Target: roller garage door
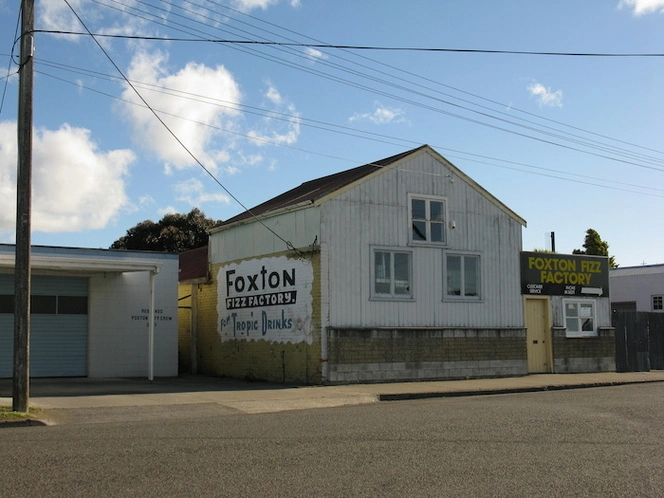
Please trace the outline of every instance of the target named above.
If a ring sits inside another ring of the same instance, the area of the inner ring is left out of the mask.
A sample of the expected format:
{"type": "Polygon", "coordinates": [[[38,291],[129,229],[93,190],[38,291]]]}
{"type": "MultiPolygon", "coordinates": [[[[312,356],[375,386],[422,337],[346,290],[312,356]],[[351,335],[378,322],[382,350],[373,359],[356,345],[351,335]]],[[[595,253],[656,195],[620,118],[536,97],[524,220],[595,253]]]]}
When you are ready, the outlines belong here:
{"type": "MultiPolygon", "coordinates": [[[[87,375],[88,305],[88,279],[84,277],[33,276],[31,289],[30,362],[30,377],[66,377],[87,375]]],[[[14,275],[0,275],[0,378],[12,377],[13,370],[14,300],[14,275]]]]}

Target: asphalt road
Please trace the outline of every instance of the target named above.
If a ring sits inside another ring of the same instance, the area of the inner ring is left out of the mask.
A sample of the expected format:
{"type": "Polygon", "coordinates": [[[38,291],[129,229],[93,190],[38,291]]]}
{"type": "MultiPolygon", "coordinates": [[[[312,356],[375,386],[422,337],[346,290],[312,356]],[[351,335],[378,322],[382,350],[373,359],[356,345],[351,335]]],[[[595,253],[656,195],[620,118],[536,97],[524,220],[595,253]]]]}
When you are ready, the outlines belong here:
{"type": "Polygon", "coordinates": [[[664,384],[658,383],[563,391],[392,402],[345,407],[250,415],[233,412],[213,413],[207,406],[187,408],[186,417],[142,416],[140,421],[85,423],[71,423],[49,427],[17,427],[0,429],[0,444],[4,453],[0,470],[0,494],[10,497],[33,496],[234,496],[645,496],[660,497],[664,491],[664,384]]]}

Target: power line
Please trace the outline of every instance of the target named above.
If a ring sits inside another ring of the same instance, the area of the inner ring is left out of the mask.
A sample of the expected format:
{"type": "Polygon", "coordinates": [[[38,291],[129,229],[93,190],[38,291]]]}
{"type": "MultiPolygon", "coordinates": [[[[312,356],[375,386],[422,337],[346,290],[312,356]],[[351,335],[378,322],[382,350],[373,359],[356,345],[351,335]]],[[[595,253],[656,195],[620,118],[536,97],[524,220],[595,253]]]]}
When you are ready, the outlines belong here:
{"type": "MultiPolygon", "coordinates": [[[[335,67],[338,69],[347,71],[358,76],[365,77],[369,77],[365,74],[363,74],[356,71],[351,71],[347,68],[342,68],[344,67],[335,64],[333,67],[335,67]]],[[[334,77],[334,79],[330,78],[328,78],[332,80],[330,81],[337,81],[342,82],[346,84],[352,84],[352,85],[357,87],[358,88],[367,89],[367,87],[363,85],[354,84],[353,82],[349,82],[345,80],[342,80],[338,78],[334,77]]],[[[429,108],[431,107],[429,106],[424,106],[424,105],[414,101],[410,102],[416,105],[420,105],[421,107],[428,108],[431,110],[438,110],[435,108],[429,108]]],[[[312,74],[317,74],[320,76],[324,77],[328,77],[329,76],[324,74],[326,73],[308,71],[312,74]]],[[[278,59],[275,61],[274,58],[270,57],[269,59],[266,57],[262,57],[268,60],[272,60],[279,63],[283,65],[283,61],[278,59]]],[[[394,137],[389,137],[390,140],[399,140],[400,142],[404,142],[404,140],[400,138],[394,137]]],[[[386,93],[382,93],[374,92],[380,94],[387,96],[391,98],[395,98],[395,96],[386,93]]],[[[340,133],[339,131],[335,130],[330,130],[323,127],[320,127],[320,129],[333,132],[340,133]]],[[[316,154],[315,152],[309,151],[305,151],[302,149],[297,148],[293,147],[289,147],[298,150],[304,151],[304,152],[316,154]]],[[[296,43],[284,43],[284,45],[290,45],[294,47],[298,46],[299,45],[296,43]]],[[[471,95],[475,96],[474,97],[483,99],[488,101],[488,99],[484,99],[483,97],[476,96],[468,92],[464,92],[465,93],[471,95]]],[[[326,125],[340,128],[344,128],[337,125],[334,125],[327,123],[326,125]]],[[[141,17],[151,22],[158,22],[151,19],[145,17],[141,17]]],[[[294,68],[302,70],[302,69],[296,66],[288,64],[285,65],[287,65],[294,68]]],[[[322,44],[309,44],[310,45],[315,45],[328,46],[328,44],[324,44],[320,43],[322,44]]],[[[416,75],[411,74],[413,73],[408,73],[406,74],[410,74],[419,78],[425,79],[427,78],[421,78],[423,77],[416,75]]],[[[420,95],[423,96],[431,98],[431,96],[429,96],[420,92],[420,95]]],[[[302,55],[301,53],[295,52],[297,55],[301,57],[302,55]]],[[[634,186],[637,188],[648,188],[646,187],[634,186]]],[[[407,90],[406,88],[402,87],[398,89],[407,90]]],[[[496,119],[494,116],[486,116],[491,118],[496,119]]],[[[628,144],[637,147],[641,147],[633,144],[628,144]]],[[[538,130],[533,130],[539,133],[542,133],[538,130]]],[[[361,138],[368,139],[366,138],[367,137],[358,137],[356,138],[361,138]]],[[[288,147],[287,145],[279,144],[279,145],[288,147]]],[[[372,61],[376,63],[381,64],[380,62],[374,61],[372,61]]],[[[373,78],[372,79],[373,81],[377,81],[377,79],[373,78]]],[[[246,137],[248,138],[255,139],[255,137],[246,137]]],[[[149,39],[151,37],[144,37],[145,39],[149,39]]],[[[111,8],[115,8],[114,7],[108,6],[107,4],[107,7],[111,8]]],[[[243,112],[250,112],[245,109],[243,112]]],[[[170,29],[173,29],[171,24],[168,26],[172,28],[170,29]]],[[[300,44],[298,44],[304,46],[308,44],[300,44]]],[[[461,90],[455,89],[455,90],[463,92],[463,91],[461,90]]],[[[341,159],[345,160],[347,159],[339,158],[335,158],[337,159],[341,159]]],[[[472,103],[472,105],[477,105],[479,104],[472,103]]],[[[491,110],[494,112],[498,112],[500,111],[491,110]]],[[[95,36],[90,33],[89,37],[90,36],[95,36]]],[[[363,131],[360,133],[370,133],[368,132],[363,132],[363,131]]],[[[441,102],[446,103],[448,102],[446,102],[441,100],[441,102]]],[[[554,142],[554,145],[559,145],[560,147],[560,144],[555,144],[554,142]]],[[[610,159],[615,160],[614,158],[607,158],[610,159]]],[[[497,160],[503,161],[505,160],[498,159],[497,160]]],[[[273,110],[268,112],[273,113],[273,110]]],[[[482,124],[488,125],[485,123],[479,123],[482,124]]],[[[347,134],[352,135],[352,132],[347,134]]],[[[86,34],[87,36],[87,33],[80,33],[82,34],[86,34]]],[[[159,39],[156,37],[154,37],[154,39],[159,39]]],[[[452,97],[457,99],[459,98],[457,97],[452,97]]],[[[288,115],[281,115],[285,117],[288,115]]],[[[461,152],[464,154],[469,154],[467,153],[461,152]]],[[[376,71],[375,69],[371,69],[371,70],[376,71]]],[[[547,119],[545,118],[538,118],[541,119],[547,119]]],[[[566,125],[562,124],[565,126],[569,126],[570,125],[566,125]]],[[[334,157],[332,156],[325,156],[328,157],[334,157]]],[[[205,42],[205,39],[201,40],[205,42]]],[[[262,54],[260,55],[256,55],[258,56],[262,56],[262,54]]],[[[660,152],[658,151],[654,151],[658,153],[660,152]]],[[[373,141],[373,138],[367,138],[372,139],[373,141]]],[[[387,143],[391,143],[389,142],[384,142],[387,143]]],[[[621,183],[619,182],[614,182],[617,183],[621,183]]],[[[192,22],[196,22],[194,21],[192,20],[192,22]]],[[[184,26],[182,25],[180,24],[180,26],[184,26]]],[[[427,90],[431,90],[433,89],[429,89],[427,90]]],[[[471,102],[465,101],[469,103],[471,102]]],[[[454,105],[456,104],[452,104],[450,105],[454,105]]],[[[309,125],[307,126],[311,126],[313,125],[309,125]]],[[[587,133],[591,133],[593,132],[589,132],[587,133]]],[[[440,148],[442,147],[438,147],[436,148],[440,148]]],[[[572,150],[576,150],[578,149],[574,149],[572,150]]],[[[582,151],[580,152],[584,152],[586,151],[582,151]]],[[[494,159],[496,158],[492,158],[490,159],[494,159]]],[[[493,101],[489,101],[492,102],[493,104],[493,101]]],[[[459,107],[463,108],[462,106],[459,107]]],[[[455,116],[456,118],[456,115],[452,115],[455,116]]],[[[161,18],[158,19],[161,20],[161,18]]],[[[242,205],[241,202],[240,205],[242,205]]],[[[104,5],[106,4],[101,4],[104,5]]],[[[122,5],[124,4],[119,4],[122,5]]],[[[186,28],[189,29],[191,28],[186,28]]],[[[284,29],[286,28],[281,28],[284,29]]],[[[163,38],[166,39],[168,38],[163,38]]],[[[372,59],[367,59],[370,60],[372,59]]],[[[388,73],[383,73],[386,74],[388,73]]],[[[407,80],[402,80],[405,81],[407,80]]],[[[452,88],[454,87],[449,87],[452,88]]],[[[526,111],[521,111],[524,112],[526,111]]],[[[351,130],[353,129],[348,129],[351,130]]],[[[586,130],[581,130],[584,131],[586,130]]],[[[582,144],[585,145],[587,144],[582,144]]],[[[599,156],[602,157],[604,156],[599,156]]]]}
{"type": "MultiPolygon", "coordinates": [[[[593,140],[588,143],[568,132],[562,131],[546,126],[544,127],[569,136],[573,138],[564,137],[556,134],[512,121],[511,119],[519,119],[531,124],[536,124],[531,121],[520,118],[462,99],[448,95],[453,98],[491,112],[510,117],[510,119],[502,118],[447,101],[429,94],[413,90],[413,83],[401,78],[396,78],[390,74],[372,68],[368,68],[381,74],[380,78],[372,77],[360,72],[326,61],[318,61],[320,64],[370,80],[373,84],[387,85],[399,90],[414,94],[420,97],[428,98],[443,104],[451,106],[464,111],[476,114],[483,118],[488,118],[496,120],[503,125],[494,125],[427,105],[404,97],[378,90],[376,87],[364,85],[307,67],[291,63],[284,60],[267,55],[248,48],[249,52],[255,56],[274,62],[278,64],[321,77],[330,81],[344,84],[405,103],[467,121],[538,141],[611,160],[652,169],[657,169],[627,160],[630,159],[637,160],[656,165],[661,164],[661,160],[635,152],[622,150],[611,144],[607,144],[593,140]],[[615,154],[624,158],[620,159],[568,146],[527,133],[521,133],[504,127],[505,124],[522,128],[528,131],[547,136],[556,139],[563,140],[596,150],[615,154]],[[384,77],[405,81],[408,86],[399,85],[385,81],[384,77]]],[[[133,12],[137,11],[148,16],[153,16],[157,19],[152,19],[143,15],[130,14],[142,19],[162,25],[172,29],[173,24],[179,26],[178,31],[187,32],[180,28],[192,29],[180,23],[175,23],[170,20],[166,23],[163,16],[158,16],[148,11],[140,9],[117,0],[109,0],[109,1],[133,12]]],[[[217,11],[210,10],[205,6],[191,2],[187,2],[199,8],[195,10],[188,10],[178,4],[167,2],[163,2],[174,8],[178,8],[211,22],[216,19],[203,15],[200,10],[204,9],[217,14],[224,15],[217,11]]],[[[200,24],[204,24],[199,21],[195,21],[179,14],[174,13],[170,10],[155,6],[141,0],[136,1],[171,16],[176,16],[200,24]]],[[[213,4],[239,14],[258,20],[260,19],[214,2],[209,2],[213,4]]],[[[109,5],[98,0],[93,0],[101,5],[126,13],[123,9],[109,5]]],[[[301,36],[306,36],[265,21],[260,21],[301,36]]],[[[304,57],[302,52],[287,52],[300,58],[304,57]]],[[[662,152],[630,144],[635,147],[663,154],[662,152]]],[[[274,36],[280,36],[276,33],[258,28],[274,36]]],[[[364,59],[380,64],[380,62],[358,55],[364,59]]],[[[255,29],[256,27],[242,21],[236,20],[255,29]]],[[[315,41],[320,45],[327,45],[319,41],[308,37],[306,37],[315,41]]],[[[248,35],[253,35],[245,30],[239,30],[248,35]]],[[[199,30],[195,31],[204,35],[209,35],[199,30]]],[[[358,64],[343,58],[341,59],[354,64],[358,64]]],[[[387,66],[399,71],[405,72],[391,66],[387,66]]],[[[362,69],[367,69],[366,65],[361,65],[362,69]]],[[[586,132],[598,136],[602,136],[591,132],[586,132]]],[[[617,139],[616,141],[623,143],[628,143],[617,139]]],[[[429,87],[425,90],[435,91],[429,87]]],[[[233,47],[243,51],[241,47],[233,47]]],[[[458,89],[454,90],[469,94],[458,89]]],[[[604,137],[613,141],[610,137],[604,137]]],[[[200,37],[196,39],[207,39],[200,37]]],[[[276,48],[283,50],[280,46],[276,48]]],[[[226,30],[230,29],[227,25],[226,30]]]]}
{"type": "Polygon", "coordinates": [[[17,22],[15,30],[14,39],[15,40],[12,46],[11,54],[9,56],[9,60],[7,68],[7,74],[4,78],[4,82],[2,96],[0,100],[0,116],[4,107],[4,103],[7,90],[8,86],[8,82],[11,75],[10,71],[12,63],[14,56],[14,51],[16,47],[17,41],[19,39],[18,34],[20,28],[21,22],[21,12],[17,16],[17,22]]]}
{"type": "MultiPolygon", "coordinates": [[[[530,171],[514,167],[496,164],[465,157],[460,159],[500,168],[513,170],[583,184],[657,197],[664,197],[659,195],[599,184],[597,181],[657,192],[664,192],[663,189],[592,177],[588,175],[566,172],[493,157],[458,150],[432,144],[437,150],[446,150],[458,154],[507,163],[532,169],[592,180],[596,182],[580,181],[555,175],[530,171]]],[[[359,139],[376,141],[398,146],[397,141],[411,145],[416,145],[420,142],[360,130],[315,120],[301,118],[303,125],[335,133],[342,133],[359,139]],[[348,130],[347,132],[326,128],[326,126],[348,130]],[[364,133],[369,136],[361,136],[350,132],[364,133]]],[[[309,150],[249,135],[190,119],[158,109],[152,108],[153,112],[183,120],[245,138],[250,140],[259,141],[326,158],[345,161],[356,165],[359,161],[309,150]]],[[[295,116],[256,107],[234,104],[230,107],[247,113],[265,116],[277,115],[283,120],[287,120],[297,117],[295,116]]],[[[140,104],[89,87],[83,86],[43,72],[38,73],[64,82],[135,106],[140,104]]],[[[142,87],[153,91],[168,90],[167,94],[182,93],[186,99],[197,100],[193,98],[200,96],[143,83],[135,82],[134,87],[142,87]]],[[[207,103],[215,104],[206,99],[207,103]]],[[[455,156],[445,154],[450,158],[455,156]]]]}
{"type": "MultiPolygon", "coordinates": [[[[503,124],[520,127],[526,130],[554,138],[564,140],[596,150],[616,154],[624,158],[638,160],[653,164],[661,164],[661,160],[630,151],[624,151],[610,144],[606,144],[593,140],[588,144],[568,132],[560,131],[550,127],[544,127],[573,137],[574,138],[568,138],[522,124],[479,111],[435,97],[434,96],[413,90],[410,86],[406,87],[387,82],[381,78],[371,77],[365,74],[325,61],[317,61],[321,64],[359,76],[359,77],[369,79],[372,83],[385,84],[402,91],[413,93],[418,96],[432,99],[440,103],[452,106],[465,111],[477,114],[483,117],[496,120],[503,124]]],[[[256,56],[279,64],[322,77],[329,80],[344,84],[405,103],[421,107],[427,110],[441,113],[477,124],[492,127],[496,129],[553,145],[566,148],[584,153],[598,156],[607,159],[634,165],[641,167],[652,168],[634,162],[594,153],[565,145],[525,133],[520,133],[502,126],[494,125],[481,121],[474,120],[467,117],[453,113],[434,107],[428,106],[423,103],[392,94],[379,90],[374,87],[370,87],[309,68],[305,68],[264,54],[250,51],[256,56]]],[[[451,96],[451,97],[492,112],[508,116],[513,120],[515,117],[503,112],[473,103],[466,100],[451,96]]],[[[249,17],[253,19],[258,19],[230,8],[221,5],[215,2],[210,2],[226,9],[249,17]]],[[[208,20],[213,20],[213,18],[205,16],[198,11],[190,11],[191,13],[208,20]]],[[[138,10],[132,7],[122,3],[117,0],[109,0],[114,3],[133,10],[138,10]]],[[[165,24],[160,16],[157,21],[150,19],[149,20],[169,27],[171,23],[165,24]]],[[[177,7],[183,10],[188,11],[183,7],[174,3],[164,2],[173,7],[177,7]]],[[[631,144],[632,146],[663,154],[662,152],[644,148],[637,145],[631,144]]],[[[288,52],[299,57],[303,57],[302,53],[298,52],[288,52]]],[[[378,71],[382,76],[395,77],[382,71],[378,71]]],[[[160,11],[173,14],[170,10],[159,8],[160,11]]],[[[154,15],[149,12],[143,10],[139,10],[143,14],[154,15]]],[[[188,2],[201,8],[208,8],[192,2],[188,2]]],[[[401,78],[396,78],[410,85],[413,84],[401,78]]],[[[361,58],[377,63],[381,63],[365,57],[361,58]]],[[[275,32],[266,31],[274,36],[278,36],[275,32]]],[[[532,121],[524,120],[526,123],[535,124],[532,121]]],[[[138,2],[157,8],[139,0],[138,2]]],[[[365,65],[361,65],[362,69],[367,69],[365,65]]],[[[591,132],[586,132],[598,136],[602,136],[591,132]]],[[[107,5],[97,0],[96,1],[102,5],[107,5]]],[[[435,91],[434,89],[424,87],[428,90],[435,91]]],[[[184,17],[179,14],[174,14],[178,17],[184,17]]],[[[293,33],[294,32],[285,28],[281,28],[293,33]]],[[[147,18],[141,15],[141,19],[147,19],[147,18]]],[[[265,22],[273,26],[279,27],[279,26],[265,22]]],[[[237,21],[243,24],[248,24],[241,21],[237,21]]],[[[177,23],[178,27],[184,25],[177,23]]],[[[623,141],[617,140],[618,142],[627,143],[623,141]]],[[[241,30],[245,33],[249,34],[247,31],[241,30]]],[[[610,137],[604,137],[613,141],[610,137]]],[[[478,99],[483,97],[474,96],[478,99]]],[[[346,62],[356,63],[346,60],[346,62]]],[[[317,44],[324,45],[322,42],[317,44]]],[[[211,11],[219,14],[219,12],[211,11]]],[[[516,119],[524,119],[516,117],[516,119]]],[[[374,71],[377,70],[369,68],[374,71]]]]}
{"type": "Polygon", "coordinates": [[[148,103],[141,94],[132,84],[123,72],[103,47],[89,30],[86,25],[70,4],[68,0],[64,0],[74,15],[89,34],[102,52],[115,68],[129,86],[160,123],[177,142],[198,165],[239,205],[255,219],[259,223],[285,244],[288,249],[292,250],[302,257],[305,255],[295,247],[291,242],[285,239],[261,220],[248,208],[226,187],[203,164],[171,129],[148,103]]]}
{"type": "Polygon", "coordinates": [[[664,57],[664,53],[620,53],[564,52],[529,51],[484,49],[425,47],[412,47],[353,45],[315,43],[250,40],[212,38],[207,39],[195,38],[182,38],[101,33],[92,33],[58,30],[34,30],[33,33],[42,33],[77,36],[91,36],[101,38],[108,38],[153,41],[182,42],[207,43],[242,45],[254,45],[288,47],[323,49],[357,50],[368,51],[400,51],[423,52],[465,53],[486,54],[517,55],[545,56],[584,57],[631,58],[664,57]]]}

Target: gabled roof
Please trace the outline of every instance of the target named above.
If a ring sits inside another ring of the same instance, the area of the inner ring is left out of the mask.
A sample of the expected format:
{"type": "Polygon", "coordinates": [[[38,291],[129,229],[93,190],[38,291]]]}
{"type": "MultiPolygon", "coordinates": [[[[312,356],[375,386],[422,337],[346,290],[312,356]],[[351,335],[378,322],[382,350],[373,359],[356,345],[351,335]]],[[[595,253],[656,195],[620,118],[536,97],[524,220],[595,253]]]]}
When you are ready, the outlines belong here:
{"type": "Polygon", "coordinates": [[[345,188],[361,181],[367,177],[399,162],[404,159],[422,152],[429,152],[440,161],[444,163],[474,188],[525,227],[526,222],[520,217],[434,150],[426,144],[417,148],[348,170],[309,181],[231,218],[227,219],[217,229],[212,229],[211,233],[224,229],[231,225],[254,218],[262,218],[270,214],[313,204],[338,192],[345,188]]]}

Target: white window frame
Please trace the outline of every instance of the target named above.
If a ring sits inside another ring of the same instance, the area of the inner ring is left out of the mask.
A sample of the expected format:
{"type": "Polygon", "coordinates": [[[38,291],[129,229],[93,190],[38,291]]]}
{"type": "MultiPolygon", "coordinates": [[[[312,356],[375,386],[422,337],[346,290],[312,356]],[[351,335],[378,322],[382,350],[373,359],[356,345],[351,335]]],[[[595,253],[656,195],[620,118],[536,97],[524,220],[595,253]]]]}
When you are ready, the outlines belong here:
{"type": "Polygon", "coordinates": [[[659,294],[661,295],[652,295],[651,298],[651,303],[652,311],[656,312],[660,312],[664,311],[664,295],[659,294]]]}
{"type": "Polygon", "coordinates": [[[480,253],[475,252],[471,252],[445,251],[443,255],[443,300],[448,301],[483,302],[483,283],[482,258],[480,253]],[[461,295],[448,294],[449,288],[449,282],[450,274],[448,268],[448,258],[457,257],[461,258],[460,277],[461,295]],[[477,296],[468,295],[464,295],[466,286],[465,277],[465,267],[467,258],[473,258],[477,260],[477,296]]]}
{"type": "Polygon", "coordinates": [[[389,247],[380,247],[376,246],[371,248],[371,291],[370,295],[372,300],[409,301],[413,301],[413,256],[412,251],[399,248],[389,247]],[[389,281],[390,289],[390,293],[380,293],[376,291],[376,279],[379,278],[376,274],[376,253],[386,253],[390,255],[390,275],[385,277],[389,281]],[[408,261],[409,265],[408,272],[408,294],[398,293],[395,290],[395,273],[394,254],[404,254],[408,256],[408,261]]]}
{"type": "Polygon", "coordinates": [[[408,238],[409,244],[421,245],[446,246],[448,234],[447,226],[448,214],[448,205],[447,198],[444,197],[408,194],[408,216],[409,214],[408,238]],[[420,200],[425,202],[425,220],[416,220],[425,222],[425,240],[418,240],[413,238],[413,211],[412,206],[413,200],[420,200]],[[431,219],[431,202],[441,202],[443,206],[442,213],[443,219],[440,223],[442,227],[442,241],[431,241],[431,227],[432,223],[437,221],[431,219]]]}
{"type": "Polygon", "coordinates": [[[566,337],[596,337],[598,334],[597,311],[597,302],[593,299],[573,299],[563,299],[563,323],[566,329],[566,337]],[[588,318],[592,318],[592,330],[583,330],[583,319],[588,317],[581,316],[581,304],[585,307],[591,304],[591,314],[588,318]],[[568,305],[576,305],[576,312],[577,316],[568,316],[568,305]],[[577,325],[574,330],[570,330],[568,320],[577,320],[577,325]]]}

